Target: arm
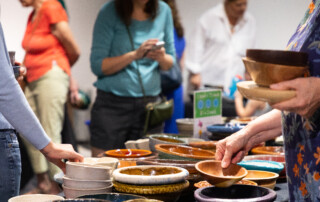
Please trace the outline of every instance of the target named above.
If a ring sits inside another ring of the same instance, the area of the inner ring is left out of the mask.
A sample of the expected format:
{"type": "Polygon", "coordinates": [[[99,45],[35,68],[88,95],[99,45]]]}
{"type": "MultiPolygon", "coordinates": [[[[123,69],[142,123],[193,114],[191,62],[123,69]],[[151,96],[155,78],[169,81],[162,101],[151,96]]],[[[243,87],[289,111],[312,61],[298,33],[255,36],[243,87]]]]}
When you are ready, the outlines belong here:
{"type": "Polygon", "coordinates": [[[239,131],[224,139],[219,141],[216,146],[216,160],[222,160],[222,167],[228,167],[230,163],[235,163],[240,161],[244,156],[253,146],[258,144],[262,142],[276,137],[281,135],[281,112],[278,110],[272,110],[272,111],[261,116],[249,123],[246,127],[239,131]]]}
{"type": "Polygon", "coordinates": [[[243,96],[237,91],[236,90],[235,99],[235,104],[236,112],[239,117],[247,117],[251,116],[258,110],[264,107],[265,103],[260,101],[252,100],[248,100],[248,101],[245,107],[243,103],[243,96]]]}
{"type": "Polygon", "coordinates": [[[51,31],[54,36],[58,39],[64,48],[67,54],[69,60],[70,66],[74,65],[75,63],[78,59],[80,55],[80,50],[78,46],[75,41],[68,23],[69,22],[63,21],[51,25],[51,31]]]}

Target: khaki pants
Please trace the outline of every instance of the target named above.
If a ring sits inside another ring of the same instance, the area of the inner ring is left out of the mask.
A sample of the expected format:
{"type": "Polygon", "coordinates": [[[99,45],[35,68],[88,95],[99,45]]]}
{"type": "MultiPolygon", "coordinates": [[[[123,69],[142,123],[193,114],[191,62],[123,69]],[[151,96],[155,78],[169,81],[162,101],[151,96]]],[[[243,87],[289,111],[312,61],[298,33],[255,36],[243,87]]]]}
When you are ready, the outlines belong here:
{"type": "MultiPolygon", "coordinates": [[[[52,69],[39,79],[35,81],[28,84],[25,90],[25,94],[28,101],[32,109],[38,118],[42,126],[47,134],[51,139],[55,143],[61,143],[61,133],[63,125],[64,117],[64,105],[66,102],[69,84],[69,77],[62,69],[57,66],[53,66],[52,69]]],[[[59,168],[53,164],[48,162],[44,156],[35,148],[28,142],[24,141],[28,152],[31,163],[32,163],[33,171],[37,174],[43,173],[48,171],[51,178],[58,172],[60,172],[59,168]]]]}

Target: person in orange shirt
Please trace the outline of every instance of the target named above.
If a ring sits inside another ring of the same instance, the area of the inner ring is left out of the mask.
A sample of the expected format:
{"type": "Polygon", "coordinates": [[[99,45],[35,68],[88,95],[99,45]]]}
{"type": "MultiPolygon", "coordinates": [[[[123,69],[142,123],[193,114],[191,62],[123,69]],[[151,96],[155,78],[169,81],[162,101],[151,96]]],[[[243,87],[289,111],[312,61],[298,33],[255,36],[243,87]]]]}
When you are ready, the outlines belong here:
{"type": "MultiPolygon", "coordinates": [[[[66,12],[60,3],[56,0],[19,0],[23,7],[33,7],[33,10],[29,16],[25,33],[21,46],[25,49],[26,53],[23,65],[27,68],[27,73],[26,77],[27,83],[25,90],[25,94],[29,103],[49,137],[56,143],[61,143],[61,131],[63,126],[64,108],[67,98],[67,94],[70,87],[71,94],[76,94],[78,90],[73,79],[71,79],[71,67],[77,60],[80,54],[79,49],[72,35],[68,22],[68,17],[66,12]]],[[[56,194],[60,192],[59,186],[52,179],[55,173],[60,172],[58,167],[48,162],[41,153],[36,150],[35,148],[25,141],[27,149],[34,172],[37,177],[37,188],[29,193],[45,193],[56,194]]]]}

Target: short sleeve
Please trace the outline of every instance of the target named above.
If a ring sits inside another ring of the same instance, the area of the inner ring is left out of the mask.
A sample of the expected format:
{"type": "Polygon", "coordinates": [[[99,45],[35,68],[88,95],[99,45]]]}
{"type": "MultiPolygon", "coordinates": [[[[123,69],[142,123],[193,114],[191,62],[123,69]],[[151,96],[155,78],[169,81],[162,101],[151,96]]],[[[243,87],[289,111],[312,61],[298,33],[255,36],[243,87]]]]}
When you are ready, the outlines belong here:
{"type": "Polygon", "coordinates": [[[62,6],[58,1],[46,1],[48,2],[44,4],[42,8],[42,11],[47,19],[49,24],[55,24],[62,21],[68,21],[68,17],[66,12],[64,8],[62,6]]]}

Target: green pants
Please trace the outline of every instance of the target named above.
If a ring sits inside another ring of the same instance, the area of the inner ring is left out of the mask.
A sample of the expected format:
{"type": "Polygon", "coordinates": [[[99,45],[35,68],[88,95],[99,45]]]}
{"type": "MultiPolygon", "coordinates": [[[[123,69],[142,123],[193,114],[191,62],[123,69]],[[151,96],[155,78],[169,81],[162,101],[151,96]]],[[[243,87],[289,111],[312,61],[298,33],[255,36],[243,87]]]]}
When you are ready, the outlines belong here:
{"type": "MultiPolygon", "coordinates": [[[[63,125],[64,117],[64,105],[66,102],[69,84],[69,77],[62,69],[57,66],[53,66],[51,70],[44,75],[39,79],[28,84],[25,90],[25,94],[28,101],[31,107],[38,118],[42,126],[47,134],[51,139],[55,143],[61,143],[61,133],[63,125]]],[[[54,177],[52,176],[61,170],[53,164],[48,162],[44,156],[28,142],[24,141],[26,145],[27,149],[34,173],[38,174],[43,173],[49,171],[50,177],[54,177]]]]}

